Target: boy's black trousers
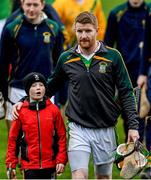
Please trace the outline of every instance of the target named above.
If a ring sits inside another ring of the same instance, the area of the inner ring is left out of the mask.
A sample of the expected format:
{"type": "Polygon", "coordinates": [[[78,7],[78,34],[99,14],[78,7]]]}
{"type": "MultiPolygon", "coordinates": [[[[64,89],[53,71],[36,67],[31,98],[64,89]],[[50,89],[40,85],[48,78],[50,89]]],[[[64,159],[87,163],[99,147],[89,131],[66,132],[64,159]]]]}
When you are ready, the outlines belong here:
{"type": "Polygon", "coordinates": [[[55,176],[56,172],[55,174],[55,168],[50,168],[46,169],[34,169],[24,170],[24,179],[56,179],[56,174],[55,176]]]}

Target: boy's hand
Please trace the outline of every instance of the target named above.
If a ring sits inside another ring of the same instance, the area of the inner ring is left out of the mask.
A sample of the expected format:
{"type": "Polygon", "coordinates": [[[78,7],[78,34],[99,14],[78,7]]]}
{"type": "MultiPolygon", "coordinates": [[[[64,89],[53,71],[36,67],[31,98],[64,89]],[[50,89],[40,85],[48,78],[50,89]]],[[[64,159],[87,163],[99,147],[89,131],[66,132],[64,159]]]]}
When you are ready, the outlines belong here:
{"type": "Polygon", "coordinates": [[[19,115],[18,112],[21,108],[23,104],[23,102],[17,102],[17,103],[13,105],[12,114],[12,118],[13,120],[18,119],[19,115]]]}
{"type": "Polygon", "coordinates": [[[10,167],[7,171],[7,175],[8,179],[15,180],[17,180],[16,175],[16,170],[14,169],[10,169],[10,167]]]}
{"type": "Polygon", "coordinates": [[[3,119],[5,116],[6,110],[6,106],[2,93],[0,91],[0,119],[3,119]]]}
{"type": "Polygon", "coordinates": [[[56,173],[59,174],[63,172],[65,167],[65,165],[60,163],[61,164],[57,164],[56,167],[56,173]]]}

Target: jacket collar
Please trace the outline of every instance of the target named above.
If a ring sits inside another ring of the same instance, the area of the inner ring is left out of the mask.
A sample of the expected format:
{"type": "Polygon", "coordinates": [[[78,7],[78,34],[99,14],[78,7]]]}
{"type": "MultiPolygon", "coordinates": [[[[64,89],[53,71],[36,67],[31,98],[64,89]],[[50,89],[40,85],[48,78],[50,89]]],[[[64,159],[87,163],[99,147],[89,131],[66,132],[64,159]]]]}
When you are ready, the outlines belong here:
{"type": "Polygon", "coordinates": [[[31,23],[28,19],[25,14],[21,15],[23,16],[24,23],[34,26],[36,26],[43,23],[48,17],[47,16],[43,11],[41,14],[41,19],[39,23],[35,24],[31,23]]]}
{"type": "MultiPolygon", "coordinates": [[[[103,53],[107,53],[108,51],[106,47],[102,41],[98,41],[100,42],[100,47],[98,51],[96,53],[102,52],[103,53]]],[[[73,48],[69,49],[74,53],[78,53],[76,51],[78,47],[78,44],[76,44],[73,48]]]]}
{"type": "Polygon", "coordinates": [[[146,4],[147,3],[143,2],[140,7],[136,8],[132,7],[130,3],[128,1],[127,3],[128,9],[135,12],[139,11],[146,8],[146,4]]]}

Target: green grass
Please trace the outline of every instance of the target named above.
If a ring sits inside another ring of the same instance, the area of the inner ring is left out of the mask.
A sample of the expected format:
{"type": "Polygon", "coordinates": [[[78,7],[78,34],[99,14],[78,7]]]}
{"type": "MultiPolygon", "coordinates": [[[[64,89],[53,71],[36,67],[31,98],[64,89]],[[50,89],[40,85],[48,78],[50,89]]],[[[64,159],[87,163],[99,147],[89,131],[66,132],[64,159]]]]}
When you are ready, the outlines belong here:
{"type": "Polygon", "coordinates": [[[6,125],[4,120],[1,120],[0,123],[0,177],[1,179],[6,178],[6,177],[5,173],[6,174],[5,159],[6,152],[7,140],[7,136],[6,125]]]}
{"type": "Polygon", "coordinates": [[[107,17],[111,9],[122,3],[126,2],[126,0],[102,0],[102,3],[103,7],[106,17],[107,17]]]}

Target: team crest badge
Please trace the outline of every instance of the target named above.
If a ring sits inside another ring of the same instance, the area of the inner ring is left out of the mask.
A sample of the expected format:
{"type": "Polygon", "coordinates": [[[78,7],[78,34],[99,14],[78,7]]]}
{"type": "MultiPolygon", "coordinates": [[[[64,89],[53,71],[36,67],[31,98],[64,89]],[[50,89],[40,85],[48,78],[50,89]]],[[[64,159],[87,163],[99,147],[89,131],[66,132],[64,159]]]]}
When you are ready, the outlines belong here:
{"type": "Polygon", "coordinates": [[[34,77],[37,82],[39,80],[39,76],[36,74],[34,77]]]}
{"type": "Polygon", "coordinates": [[[102,73],[106,73],[107,63],[105,62],[100,62],[99,65],[99,72],[102,73]]]}
{"type": "Polygon", "coordinates": [[[50,38],[51,34],[49,32],[45,32],[43,33],[44,39],[45,44],[46,43],[50,43],[50,38]]]}

